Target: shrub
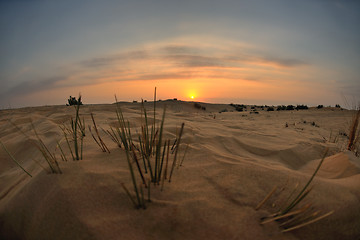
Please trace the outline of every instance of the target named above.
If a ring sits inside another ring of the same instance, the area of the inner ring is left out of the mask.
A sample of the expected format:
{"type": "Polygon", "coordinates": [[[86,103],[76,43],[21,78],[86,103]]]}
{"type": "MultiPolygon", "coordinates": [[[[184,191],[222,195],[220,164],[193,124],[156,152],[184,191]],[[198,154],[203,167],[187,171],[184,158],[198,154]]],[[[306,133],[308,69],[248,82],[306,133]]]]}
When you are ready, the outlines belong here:
{"type": "Polygon", "coordinates": [[[66,104],[67,106],[78,105],[82,105],[81,98],[81,96],[79,96],[78,100],[74,97],[70,96],[68,100],[68,104],[66,104]]]}
{"type": "Polygon", "coordinates": [[[304,110],[308,109],[308,106],[306,105],[297,105],[296,110],[304,110]]]}
{"type": "Polygon", "coordinates": [[[323,105],[318,105],[317,108],[319,109],[323,108],[323,105]]]}
{"type": "Polygon", "coordinates": [[[234,107],[236,111],[241,112],[242,112],[247,109],[246,105],[242,104],[235,104],[231,103],[230,106],[234,107]]]}
{"type": "Polygon", "coordinates": [[[274,111],[274,107],[269,107],[268,106],[267,111],[274,111]]]}
{"type": "Polygon", "coordinates": [[[294,106],[292,105],[288,105],[286,108],[286,110],[294,110],[294,106]]]}
{"type": "Polygon", "coordinates": [[[278,105],[280,106],[277,106],[277,111],[286,110],[286,106],[282,105],[283,106],[278,105]]]}
{"type": "Polygon", "coordinates": [[[243,112],[243,107],[239,106],[236,106],[235,109],[236,111],[243,112]]]}
{"type": "Polygon", "coordinates": [[[198,109],[206,110],[206,107],[202,106],[198,103],[194,103],[194,107],[198,109]]]}

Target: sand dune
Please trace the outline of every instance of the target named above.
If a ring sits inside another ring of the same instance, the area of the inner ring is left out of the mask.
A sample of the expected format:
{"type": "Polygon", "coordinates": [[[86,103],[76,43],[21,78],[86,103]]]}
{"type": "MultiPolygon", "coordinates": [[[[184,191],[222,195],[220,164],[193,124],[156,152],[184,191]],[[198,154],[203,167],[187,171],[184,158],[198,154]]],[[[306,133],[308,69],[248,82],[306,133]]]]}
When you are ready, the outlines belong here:
{"type": "MultiPolygon", "coordinates": [[[[161,121],[162,107],[166,105],[165,135],[172,139],[184,121],[185,127],[181,148],[190,145],[183,163],[174,173],[173,182],[164,185],[164,192],[158,187],[152,189],[152,201],[144,211],[135,209],[121,186],[122,182],[131,187],[131,180],[124,151],[118,148],[111,138],[100,132],[111,153],[103,153],[96,144],[88,131],[84,141],[84,158],[79,161],[60,161],[61,174],[48,174],[36,161],[48,167],[34,144],[35,137],[31,127],[31,121],[45,144],[59,156],[59,149],[55,147],[63,135],[59,125],[68,122],[75,112],[74,107],[50,106],[5,110],[0,111],[0,139],[19,162],[34,177],[29,177],[13,162],[5,151],[0,150],[0,239],[259,239],[360,239],[360,159],[350,152],[344,150],[347,138],[341,134],[347,132],[352,112],[333,108],[272,112],[258,110],[259,114],[250,114],[250,109],[245,112],[238,112],[230,105],[200,103],[206,110],[195,108],[193,103],[177,101],[162,101],[158,103],[157,122],[161,121]],[[314,188],[303,202],[312,204],[312,208],[320,210],[324,213],[334,210],[332,215],[312,224],[287,233],[282,233],[278,222],[261,225],[261,218],[274,213],[298,183],[302,186],[308,181],[322,157],[326,148],[330,150],[313,182],[314,188]],[[271,197],[259,211],[254,209],[276,185],[282,190],[271,197]]],[[[81,107],[80,114],[85,117],[86,124],[92,124],[89,113],[93,113],[98,126],[107,129],[118,125],[114,104],[102,105],[86,105],[81,107]]],[[[124,116],[131,121],[133,133],[141,125],[140,103],[120,103],[124,116]]],[[[153,104],[149,102],[145,105],[150,111],[153,104]]]]}

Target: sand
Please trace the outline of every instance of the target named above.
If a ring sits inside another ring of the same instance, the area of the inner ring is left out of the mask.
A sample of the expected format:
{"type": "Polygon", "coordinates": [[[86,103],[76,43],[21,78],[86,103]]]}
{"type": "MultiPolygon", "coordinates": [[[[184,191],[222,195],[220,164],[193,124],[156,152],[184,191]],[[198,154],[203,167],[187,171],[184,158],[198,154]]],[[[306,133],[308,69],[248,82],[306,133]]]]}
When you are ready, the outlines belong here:
{"type": "MultiPolygon", "coordinates": [[[[73,161],[69,154],[67,162],[62,161],[55,143],[63,137],[59,124],[67,123],[75,113],[74,107],[60,106],[49,106],[4,110],[0,110],[0,140],[21,164],[34,177],[29,177],[15,164],[4,150],[0,148],[0,239],[255,239],[360,239],[360,159],[351,152],[345,150],[349,123],[353,112],[334,108],[268,112],[258,108],[259,113],[239,112],[229,105],[199,103],[207,110],[197,109],[192,102],[162,101],[158,103],[157,120],[161,119],[162,105],[167,104],[165,126],[166,136],[173,138],[184,121],[185,127],[181,148],[189,145],[183,164],[175,169],[171,183],[165,183],[164,190],[160,192],[160,187],[152,187],[151,200],[146,209],[135,209],[122,187],[122,182],[132,190],[132,185],[124,150],[119,148],[106,134],[100,133],[111,153],[103,153],[87,131],[84,140],[84,160],[73,161]],[[323,214],[334,210],[332,215],[310,225],[283,234],[278,222],[261,224],[262,218],[276,212],[297,184],[303,187],[310,178],[327,148],[329,152],[312,183],[313,189],[301,204],[311,203],[314,210],[320,210],[323,214]],[[34,145],[35,137],[31,127],[31,121],[50,150],[55,152],[63,174],[48,174],[36,161],[48,168],[42,156],[34,145]],[[258,210],[254,209],[276,185],[280,189],[258,210]],[[22,131],[17,130],[9,120],[22,131]]],[[[98,126],[107,129],[116,124],[115,104],[101,105],[83,105],[79,113],[85,117],[86,125],[92,125],[89,113],[93,113],[98,126]]],[[[125,118],[130,120],[134,131],[140,126],[140,103],[121,103],[125,118]]],[[[153,104],[149,102],[146,106],[150,112],[153,104]]],[[[178,154],[182,158],[184,150],[178,154]]]]}

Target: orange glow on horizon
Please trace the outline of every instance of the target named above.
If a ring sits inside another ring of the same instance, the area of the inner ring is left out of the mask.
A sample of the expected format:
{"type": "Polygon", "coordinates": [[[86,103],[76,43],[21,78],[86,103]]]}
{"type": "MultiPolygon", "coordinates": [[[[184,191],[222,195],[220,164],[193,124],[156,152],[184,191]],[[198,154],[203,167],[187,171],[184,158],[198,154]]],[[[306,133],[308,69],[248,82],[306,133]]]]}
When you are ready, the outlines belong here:
{"type": "MultiPolygon", "coordinates": [[[[234,80],[230,79],[212,79],[198,78],[194,79],[184,79],[180,81],[172,80],[148,80],[102,82],[95,84],[73,87],[67,87],[43,91],[23,96],[19,101],[26,102],[36,98],[39,103],[46,102],[50,99],[55,99],[57,104],[65,103],[69,95],[76,96],[80,93],[82,94],[84,103],[112,103],[115,101],[114,96],[115,93],[119,101],[130,101],[153,100],[153,95],[154,87],[157,86],[157,100],[163,100],[177,98],[177,99],[187,101],[210,102],[217,102],[219,100],[223,101],[227,99],[231,102],[238,97],[242,101],[257,99],[261,100],[266,99],[275,99],[280,102],[284,101],[288,101],[296,97],[301,98],[303,93],[312,94],[304,84],[304,82],[287,82],[283,80],[254,81],[241,79],[234,80]]],[[[314,94],[320,95],[319,90],[314,90],[314,94]]]]}

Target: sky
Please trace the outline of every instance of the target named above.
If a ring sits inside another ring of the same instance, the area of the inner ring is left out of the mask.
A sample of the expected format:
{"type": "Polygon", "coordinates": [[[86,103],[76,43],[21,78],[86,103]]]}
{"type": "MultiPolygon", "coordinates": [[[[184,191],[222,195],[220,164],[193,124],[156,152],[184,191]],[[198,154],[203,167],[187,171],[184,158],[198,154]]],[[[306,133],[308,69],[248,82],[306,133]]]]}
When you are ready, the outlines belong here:
{"type": "Polygon", "coordinates": [[[343,99],[360,99],[360,0],[226,0],[222,1],[202,0],[142,0],[138,1],[106,0],[61,0],[0,0],[0,109],[33,106],[65,104],[70,96],[82,95],[83,103],[113,103],[115,93],[119,101],[131,101],[152,98],[156,86],[158,99],[176,98],[187,101],[191,100],[215,103],[232,103],[277,105],[284,104],[328,105],[343,104],[343,99]]]}

